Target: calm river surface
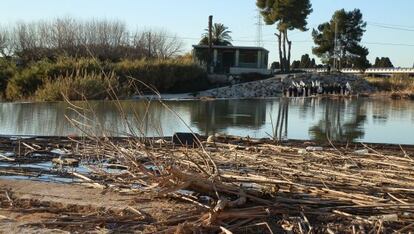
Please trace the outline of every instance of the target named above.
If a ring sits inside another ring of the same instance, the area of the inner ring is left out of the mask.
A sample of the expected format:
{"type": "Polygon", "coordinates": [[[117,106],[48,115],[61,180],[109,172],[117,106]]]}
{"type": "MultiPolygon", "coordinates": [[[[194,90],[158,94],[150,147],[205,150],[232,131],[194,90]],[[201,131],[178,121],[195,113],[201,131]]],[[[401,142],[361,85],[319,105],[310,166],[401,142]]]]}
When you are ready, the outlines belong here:
{"type": "Polygon", "coordinates": [[[81,135],[83,131],[109,135],[144,134],[148,136],[171,136],[174,132],[187,131],[189,126],[193,131],[206,135],[214,133],[225,133],[259,138],[273,136],[278,116],[287,116],[287,123],[283,121],[284,126],[280,132],[283,137],[291,139],[324,139],[328,136],[333,140],[343,140],[382,143],[414,144],[414,102],[398,100],[357,98],[353,99],[308,99],[299,98],[295,99],[249,100],[184,101],[169,101],[165,102],[171,110],[154,101],[149,104],[144,101],[123,101],[118,105],[111,101],[76,102],[75,104],[84,108],[74,111],[67,103],[0,103],[0,135],[31,135],[54,136],[81,135]],[[66,118],[74,120],[71,124],[66,118]]]}

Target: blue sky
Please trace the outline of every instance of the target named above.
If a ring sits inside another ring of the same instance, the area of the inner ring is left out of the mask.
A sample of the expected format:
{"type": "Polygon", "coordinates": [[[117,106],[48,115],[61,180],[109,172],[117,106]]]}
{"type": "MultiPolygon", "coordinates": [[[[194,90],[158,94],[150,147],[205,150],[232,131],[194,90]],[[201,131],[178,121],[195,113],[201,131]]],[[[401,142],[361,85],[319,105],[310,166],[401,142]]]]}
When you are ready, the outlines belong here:
{"type": "MultiPolygon", "coordinates": [[[[214,15],[215,22],[222,22],[230,28],[234,40],[233,44],[242,45],[256,45],[257,25],[255,0],[209,0],[205,1],[193,0],[77,0],[0,0],[1,5],[0,24],[5,27],[18,21],[26,21],[50,19],[68,16],[84,19],[98,18],[123,20],[132,29],[139,29],[150,28],[165,29],[183,39],[186,45],[185,49],[190,50],[192,45],[198,42],[195,38],[199,38],[207,24],[208,14],[214,15]]],[[[369,58],[371,62],[378,56],[390,57],[395,66],[408,67],[413,66],[414,58],[414,0],[311,0],[314,10],[308,20],[310,28],[315,27],[319,24],[329,20],[335,10],[343,8],[350,10],[357,8],[361,9],[368,24],[363,41],[370,51],[369,58]],[[392,27],[403,25],[409,27],[407,31],[374,26],[375,24],[388,25],[392,27]]],[[[292,55],[293,59],[299,59],[302,54],[307,53],[311,54],[312,45],[311,30],[303,33],[292,31],[290,38],[293,42],[292,55]]],[[[275,60],[277,46],[274,34],[274,26],[263,26],[263,35],[264,45],[270,52],[270,61],[275,60]]]]}

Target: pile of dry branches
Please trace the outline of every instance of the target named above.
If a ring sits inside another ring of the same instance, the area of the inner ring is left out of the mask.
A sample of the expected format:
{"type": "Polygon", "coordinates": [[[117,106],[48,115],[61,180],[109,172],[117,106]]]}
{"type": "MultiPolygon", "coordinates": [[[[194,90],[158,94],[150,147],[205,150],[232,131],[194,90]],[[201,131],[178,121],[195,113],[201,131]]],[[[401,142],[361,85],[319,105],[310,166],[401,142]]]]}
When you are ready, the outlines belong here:
{"type": "Polygon", "coordinates": [[[144,142],[132,138],[122,143],[96,138],[93,144],[85,144],[77,154],[87,157],[110,157],[114,164],[124,167],[124,173],[114,175],[100,170],[95,170],[94,183],[126,193],[154,193],[154,197],[165,196],[190,202],[198,206],[200,210],[188,214],[184,211],[168,222],[156,225],[160,232],[186,233],[190,231],[220,232],[227,233],[246,231],[269,233],[275,233],[282,231],[297,233],[308,233],[319,232],[338,233],[405,232],[414,231],[414,159],[404,150],[388,152],[376,150],[365,145],[359,145],[369,153],[355,152],[355,148],[333,146],[320,151],[307,151],[295,147],[279,146],[270,142],[242,141],[227,138],[217,139],[213,142],[201,142],[195,147],[179,147],[163,140],[144,142]]]}

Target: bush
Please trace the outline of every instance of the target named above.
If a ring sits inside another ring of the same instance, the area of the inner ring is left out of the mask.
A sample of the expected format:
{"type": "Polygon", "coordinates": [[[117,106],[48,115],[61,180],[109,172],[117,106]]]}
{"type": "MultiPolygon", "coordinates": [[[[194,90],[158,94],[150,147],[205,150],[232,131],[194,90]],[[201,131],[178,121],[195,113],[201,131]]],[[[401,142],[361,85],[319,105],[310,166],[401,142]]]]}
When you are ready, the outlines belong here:
{"type": "Polygon", "coordinates": [[[121,78],[120,82],[124,83],[128,80],[139,80],[139,82],[135,82],[136,87],[145,88],[140,82],[141,82],[153,87],[161,92],[171,92],[177,85],[192,81],[202,82],[207,79],[204,70],[191,62],[183,60],[124,60],[124,61],[114,64],[112,70],[121,78]]]}
{"type": "Polygon", "coordinates": [[[62,76],[55,79],[54,80],[50,79],[46,80],[44,84],[41,88],[36,91],[35,95],[35,99],[39,101],[60,101],[64,100],[63,95],[70,100],[80,100],[89,99],[87,100],[102,99],[109,98],[109,91],[112,86],[116,90],[117,83],[114,74],[106,76],[102,74],[85,74],[81,75],[79,73],[72,76],[62,76]]]}
{"type": "Polygon", "coordinates": [[[0,94],[4,94],[5,91],[7,87],[7,84],[12,77],[13,77],[16,72],[17,68],[16,67],[12,62],[8,61],[5,59],[0,58],[0,94]]]}
{"type": "MultiPolygon", "coordinates": [[[[98,62],[92,59],[83,59],[65,58],[61,57],[54,62],[48,60],[44,60],[31,64],[12,75],[12,78],[8,80],[6,91],[6,98],[9,100],[18,100],[30,98],[34,96],[39,100],[47,101],[57,100],[61,100],[60,93],[63,89],[62,85],[66,84],[74,86],[78,85],[84,88],[89,87],[88,96],[94,96],[89,92],[98,91],[93,86],[93,82],[99,81],[98,77],[107,74],[111,74],[112,78],[116,80],[117,87],[122,90],[123,96],[131,96],[138,93],[149,91],[142,83],[148,85],[161,92],[191,92],[205,89],[209,86],[205,72],[199,67],[188,60],[183,59],[171,60],[125,60],[117,63],[105,62],[98,62]],[[53,91],[53,85],[58,91],[58,92],[53,91]],[[46,93],[45,89],[51,92],[50,94],[46,93]],[[76,79],[71,82],[70,79],[76,79]]],[[[102,88],[101,84],[97,84],[98,89],[102,88]]]]}
{"type": "Polygon", "coordinates": [[[27,98],[34,94],[38,87],[40,87],[43,83],[43,79],[47,76],[47,72],[51,65],[46,61],[40,61],[27,68],[22,70],[15,74],[8,84],[6,90],[6,98],[9,100],[18,100],[27,98]]]}

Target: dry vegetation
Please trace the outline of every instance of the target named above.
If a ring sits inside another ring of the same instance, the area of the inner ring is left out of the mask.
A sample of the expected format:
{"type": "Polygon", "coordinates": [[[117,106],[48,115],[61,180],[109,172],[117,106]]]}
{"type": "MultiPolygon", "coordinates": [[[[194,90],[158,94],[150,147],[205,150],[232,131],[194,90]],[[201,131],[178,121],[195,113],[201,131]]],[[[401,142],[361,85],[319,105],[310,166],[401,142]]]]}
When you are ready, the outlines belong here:
{"type": "Polygon", "coordinates": [[[72,89],[80,86],[80,91],[85,91],[85,96],[89,99],[103,99],[107,97],[101,93],[94,95],[87,95],[96,91],[105,92],[103,85],[98,84],[107,78],[102,75],[106,73],[113,73],[114,87],[119,88],[118,95],[124,98],[129,98],[137,93],[135,87],[130,85],[131,80],[135,79],[145,83],[163,92],[193,92],[205,89],[208,85],[205,72],[183,53],[183,42],[177,37],[163,30],[156,30],[148,29],[137,31],[128,30],[126,24],[120,21],[96,20],[81,21],[70,18],[59,18],[51,21],[37,21],[29,23],[19,23],[0,27],[0,95],[10,101],[27,100],[52,101],[62,100],[62,96],[55,93],[66,93],[69,88],[63,88],[67,85],[71,87],[69,98],[80,96],[72,89]]]}
{"type": "MultiPolygon", "coordinates": [[[[61,208],[62,213],[56,212],[57,217],[36,225],[74,231],[78,225],[82,225],[82,230],[96,230],[96,228],[119,231],[146,230],[150,232],[169,233],[281,233],[385,233],[414,231],[414,169],[413,148],[394,148],[390,150],[380,146],[352,145],[328,146],[322,151],[299,152],[312,143],[305,143],[299,147],[286,145],[281,146],[270,140],[255,140],[224,136],[202,142],[196,147],[181,147],[164,140],[146,140],[137,138],[121,139],[97,138],[90,136],[89,140],[75,139],[59,146],[73,152],[73,157],[90,161],[94,159],[98,166],[91,167],[92,172],[88,174],[72,173],[82,184],[107,191],[113,191],[141,198],[166,201],[170,199],[182,201],[196,207],[189,210],[175,210],[173,214],[166,215],[159,221],[137,209],[115,213],[79,210],[66,210],[61,208]],[[121,173],[108,173],[102,168],[100,163],[110,164],[112,168],[122,168],[121,173]],[[356,153],[355,149],[366,149],[368,153],[356,153]]],[[[18,202],[7,196],[11,191],[3,191],[2,206],[11,210],[22,207],[18,202]]],[[[39,144],[26,142],[19,150],[30,152],[39,144]]],[[[44,209],[53,204],[42,204],[34,203],[33,206],[44,209]]]]}
{"type": "Polygon", "coordinates": [[[414,99],[414,77],[407,75],[394,75],[390,77],[367,77],[366,80],[380,92],[385,92],[390,93],[391,97],[397,99],[414,99]]]}

